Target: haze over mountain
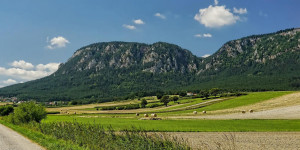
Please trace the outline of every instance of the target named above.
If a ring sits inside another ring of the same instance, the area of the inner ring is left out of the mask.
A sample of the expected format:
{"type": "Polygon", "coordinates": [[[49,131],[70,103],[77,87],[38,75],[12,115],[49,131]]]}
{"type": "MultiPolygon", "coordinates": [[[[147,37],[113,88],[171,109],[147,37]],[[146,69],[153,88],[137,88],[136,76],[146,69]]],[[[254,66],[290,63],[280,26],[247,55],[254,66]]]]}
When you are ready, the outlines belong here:
{"type": "Polygon", "coordinates": [[[255,35],[227,42],[214,54],[206,58],[198,57],[194,55],[189,51],[176,45],[162,42],[151,44],[128,42],[104,42],[92,44],[81,48],[75,52],[71,58],[65,63],[60,65],[58,70],[50,76],[37,80],[11,86],[0,89],[0,96],[16,96],[22,99],[35,99],[40,101],[57,100],[90,99],[101,99],[117,97],[123,97],[138,92],[177,91],[195,90],[204,89],[215,87],[226,89],[247,90],[291,90],[300,88],[300,29],[288,29],[274,33],[261,35],[255,35]]]}

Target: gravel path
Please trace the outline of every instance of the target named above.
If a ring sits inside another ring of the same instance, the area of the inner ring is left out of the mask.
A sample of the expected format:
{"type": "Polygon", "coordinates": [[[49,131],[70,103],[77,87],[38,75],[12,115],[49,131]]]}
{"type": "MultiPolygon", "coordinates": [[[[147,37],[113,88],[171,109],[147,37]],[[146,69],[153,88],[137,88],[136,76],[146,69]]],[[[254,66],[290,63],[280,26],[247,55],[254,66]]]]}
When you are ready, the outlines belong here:
{"type": "Polygon", "coordinates": [[[219,149],[230,149],[235,150],[233,149],[256,150],[300,150],[300,132],[172,132],[170,133],[166,133],[172,136],[185,139],[190,146],[194,149],[214,150],[219,149]]]}
{"type": "Polygon", "coordinates": [[[42,150],[44,149],[40,146],[32,142],[16,132],[5,126],[1,124],[0,125],[0,150],[42,150]]]}

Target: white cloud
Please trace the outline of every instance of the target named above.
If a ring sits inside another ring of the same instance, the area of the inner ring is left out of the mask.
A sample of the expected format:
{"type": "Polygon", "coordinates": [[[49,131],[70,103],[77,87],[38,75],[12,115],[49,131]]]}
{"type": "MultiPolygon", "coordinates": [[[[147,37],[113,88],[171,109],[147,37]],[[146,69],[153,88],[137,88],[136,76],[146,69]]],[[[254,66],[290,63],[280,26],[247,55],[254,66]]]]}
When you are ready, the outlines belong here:
{"type": "Polygon", "coordinates": [[[140,25],[145,24],[145,22],[140,19],[136,19],[138,20],[133,20],[134,23],[140,25]]]}
{"type": "Polygon", "coordinates": [[[123,27],[131,30],[135,30],[137,28],[135,26],[131,25],[123,24],[123,27]]]}
{"type": "Polygon", "coordinates": [[[52,73],[56,71],[58,68],[60,64],[61,63],[49,63],[45,65],[43,64],[38,64],[36,67],[37,70],[42,71],[47,71],[52,73]]]}
{"type": "Polygon", "coordinates": [[[154,16],[155,16],[162,19],[166,19],[166,16],[162,14],[158,13],[155,13],[154,16]]]}
{"type": "Polygon", "coordinates": [[[205,33],[207,34],[203,34],[203,37],[209,37],[209,38],[213,36],[209,33],[205,33]]]}
{"type": "Polygon", "coordinates": [[[193,36],[198,37],[199,37],[199,38],[203,36],[200,34],[196,34],[193,36]]]}
{"type": "Polygon", "coordinates": [[[230,12],[230,9],[226,9],[226,6],[214,6],[210,5],[208,8],[200,9],[199,8],[199,13],[197,13],[194,17],[195,20],[202,24],[206,27],[215,28],[217,28],[228,25],[235,24],[238,19],[239,21],[240,17],[238,16],[236,16],[230,12]]]}
{"type": "MultiPolygon", "coordinates": [[[[14,78],[11,80],[22,80],[26,81],[38,79],[49,75],[53,73],[58,69],[59,63],[50,63],[46,64],[40,64],[35,67],[30,69],[30,70],[22,68],[17,68],[13,66],[12,68],[8,68],[0,67],[0,77],[3,76],[5,76],[9,78],[14,78]]],[[[8,79],[7,82],[9,82],[8,79]]]]}
{"type": "Polygon", "coordinates": [[[25,60],[21,60],[19,61],[13,61],[15,62],[11,63],[11,66],[18,68],[24,69],[28,70],[26,69],[31,69],[35,67],[30,63],[23,61],[25,60]]]}
{"type": "Polygon", "coordinates": [[[218,5],[219,1],[218,0],[214,0],[214,4],[217,5],[218,5]]]}
{"type": "Polygon", "coordinates": [[[49,49],[53,49],[66,47],[66,44],[70,43],[67,39],[61,36],[56,37],[52,38],[49,42],[49,37],[47,37],[47,43],[49,43],[49,45],[47,45],[48,50],[49,49]]]}
{"type": "Polygon", "coordinates": [[[9,79],[2,82],[3,83],[7,85],[9,85],[17,83],[17,81],[12,79],[9,79]]]}
{"type": "Polygon", "coordinates": [[[201,57],[206,58],[210,56],[210,54],[206,54],[201,57]]]}
{"type": "Polygon", "coordinates": [[[209,33],[204,33],[206,34],[195,34],[194,37],[201,38],[211,38],[213,36],[209,33]]]}
{"type": "Polygon", "coordinates": [[[233,10],[234,13],[241,14],[247,14],[247,9],[245,8],[240,8],[238,9],[234,7],[233,10]]]}

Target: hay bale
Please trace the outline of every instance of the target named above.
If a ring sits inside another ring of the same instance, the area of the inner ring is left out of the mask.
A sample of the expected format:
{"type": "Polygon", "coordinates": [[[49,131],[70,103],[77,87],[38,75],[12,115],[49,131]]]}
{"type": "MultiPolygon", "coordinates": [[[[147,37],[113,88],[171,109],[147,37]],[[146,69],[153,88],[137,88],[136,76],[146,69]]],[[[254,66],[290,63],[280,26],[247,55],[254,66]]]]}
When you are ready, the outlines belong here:
{"type": "Polygon", "coordinates": [[[144,117],[148,117],[148,114],[144,114],[144,117]]]}
{"type": "Polygon", "coordinates": [[[193,111],[193,114],[197,114],[197,111],[193,111]]]}
{"type": "Polygon", "coordinates": [[[203,114],[206,114],[206,111],[203,111],[203,114]]]}
{"type": "Polygon", "coordinates": [[[245,113],[247,112],[244,110],[242,110],[243,115],[245,113]]]}
{"type": "Polygon", "coordinates": [[[136,113],[136,116],[139,116],[139,113],[136,113]]]}
{"type": "Polygon", "coordinates": [[[251,109],[250,108],[249,112],[252,113],[255,111],[251,109]]]}
{"type": "Polygon", "coordinates": [[[151,117],[157,117],[157,114],[153,113],[152,115],[151,113],[151,117]]]}

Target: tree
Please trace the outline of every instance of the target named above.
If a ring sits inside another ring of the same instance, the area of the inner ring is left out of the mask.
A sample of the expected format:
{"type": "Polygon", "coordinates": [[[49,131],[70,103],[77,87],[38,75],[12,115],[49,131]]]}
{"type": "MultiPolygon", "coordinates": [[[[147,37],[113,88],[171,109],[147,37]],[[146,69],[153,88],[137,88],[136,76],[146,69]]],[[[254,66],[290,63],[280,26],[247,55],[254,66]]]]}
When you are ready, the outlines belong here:
{"type": "Polygon", "coordinates": [[[173,98],[172,96],[172,102],[173,100],[175,104],[176,100],[177,102],[179,98],[178,97],[178,96],[174,96],[173,98]]]}
{"type": "Polygon", "coordinates": [[[169,96],[166,95],[164,96],[160,99],[160,102],[164,103],[164,104],[167,108],[167,104],[170,102],[169,96]]]}
{"type": "Polygon", "coordinates": [[[142,99],[141,103],[141,107],[144,108],[145,108],[148,103],[147,100],[143,99],[142,99]]]}
{"type": "Polygon", "coordinates": [[[187,93],[185,92],[180,92],[179,95],[183,97],[187,95],[187,93]]]}
{"type": "Polygon", "coordinates": [[[161,99],[163,97],[163,93],[159,92],[157,94],[156,92],[157,99],[161,99]]]}
{"type": "Polygon", "coordinates": [[[16,108],[15,109],[13,114],[12,112],[9,116],[11,122],[15,124],[26,123],[30,123],[28,122],[34,121],[39,123],[42,119],[46,118],[47,114],[45,109],[46,108],[41,105],[35,104],[35,102],[26,102],[21,104],[16,108]]]}
{"type": "Polygon", "coordinates": [[[207,99],[209,96],[210,95],[208,90],[201,90],[199,94],[203,97],[207,99]]]}
{"type": "Polygon", "coordinates": [[[211,88],[213,89],[209,89],[211,90],[209,91],[211,95],[215,96],[215,97],[219,94],[220,90],[219,88],[211,88]]]}

